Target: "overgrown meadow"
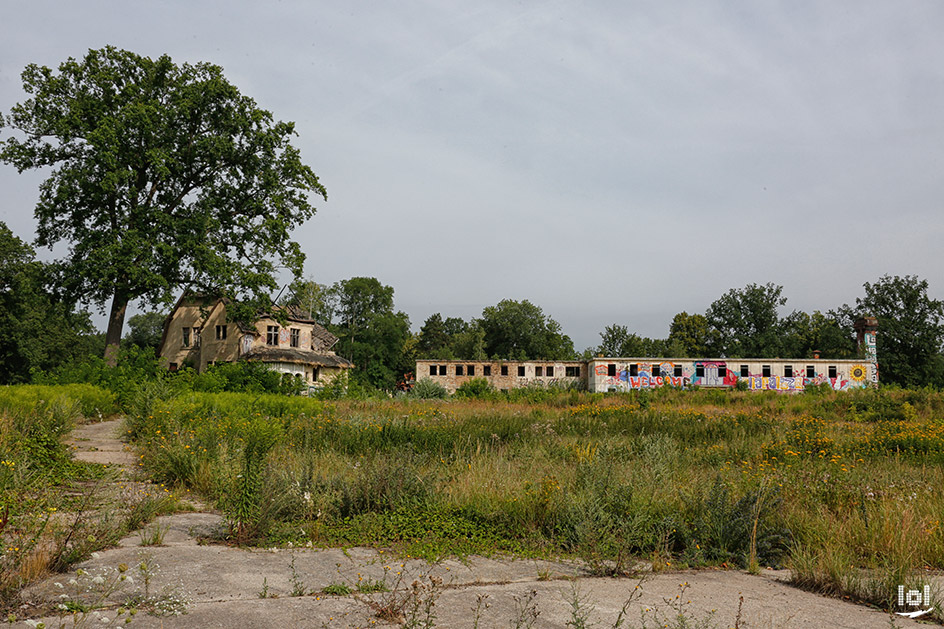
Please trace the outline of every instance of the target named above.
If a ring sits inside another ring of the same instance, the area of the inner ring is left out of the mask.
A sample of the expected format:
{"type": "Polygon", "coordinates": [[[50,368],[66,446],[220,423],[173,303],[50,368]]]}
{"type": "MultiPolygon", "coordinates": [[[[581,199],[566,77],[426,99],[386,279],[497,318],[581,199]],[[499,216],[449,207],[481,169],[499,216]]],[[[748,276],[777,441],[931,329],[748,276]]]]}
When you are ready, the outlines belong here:
{"type": "Polygon", "coordinates": [[[155,480],[196,491],[219,505],[231,524],[232,542],[243,544],[303,543],[394,547],[406,555],[429,557],[483,553],[577,556],[598,574],[624,574],[645,559],[657,569],[708,566],[748,568],[790,567],[799,585],[889,606],[897,584],[920,581],[922,571],[944,569],[944,466],[944,394],[923,390],[814,391],[794,396],[727,391],[684,391],[668,389],[630,394],[529,391],[484,395],[489,399],[320,401],[296,397],[226,393],[167,396],[158,387],[139,397],[127,423],[128,435],[140,449],[140,465],[155,480]]]}
{"type": "Polygon", "coordinates": [[[83,463],[73,459],[63,439],[78,423],[99,420],[118,412],[117,395],[107,390],[86,383],[54,386],[27,385],[0,387],[0,611],[5,619],[8,613],[19,612],[22,602],[16,597],[19,589],[37,579],[87,558],[91,552],[113,545],[122,537],[158,514],[173,509],[176,501],[169,493],[156,491],[147,484],[122,482],[114,472],[99,465],[83,463]]]}
{"type": "Polygon", "coordinates": [[[578,557],[596,574],[625,575],[645,560],[656,570],[708,566],[747,568],[789,567],[798,585],[890,607],[897,584],[919,584],[925,571],[944,569],[944,420],[944,394],[928,390],[812,391],[801,395],[669,389],[631,394],[599,394],[531,389],[499,394],[485,390],[446,400],[403,398],[319,400],[270,394],[192,392],[153,380],[120,402],[114,393],[91,385],[23,386],[0,388],[0,589],[5,596],[49,569],[60,569],[115,540],[155,514],[175,508],[165,495],[120,496],[124,510],[103,508],[97,487],[110,480],[100,467],[73,462],[61,439],[75,423],[124,411],[127,435],[138,450],[140,473],[158,483],[198,493],[221,509],[229,522],[231,544],[372,545],[426,558],[477,553],[578,557]]]}

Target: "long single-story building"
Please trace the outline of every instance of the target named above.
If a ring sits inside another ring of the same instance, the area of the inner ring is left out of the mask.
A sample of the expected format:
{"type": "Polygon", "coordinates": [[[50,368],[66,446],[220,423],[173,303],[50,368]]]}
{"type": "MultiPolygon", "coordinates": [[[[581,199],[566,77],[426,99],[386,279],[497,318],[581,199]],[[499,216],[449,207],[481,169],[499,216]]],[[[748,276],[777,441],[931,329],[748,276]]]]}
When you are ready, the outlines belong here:
{"type": "Polygon", "coordinates": [[[690,386],[727,388],[734,387],[743,379],[750,391],[767,390],[786,392],[801,392],[808,386],[826,384],[836,390],[877,386],[879,381],[876,348],[877,321],[871,317],[855,322],[862,359],[702,358],[598,357],[587,360],[567,361],[525,360],[485,360],[481,361],[422,359],[416,362],[416,379],[428,378],[443,385],[450,393],[473,378],[484,378],[496,389],[503,390],[531,386],[575,387],[593,392],[611,392],[667,386],[685,387],[690,386]]]}

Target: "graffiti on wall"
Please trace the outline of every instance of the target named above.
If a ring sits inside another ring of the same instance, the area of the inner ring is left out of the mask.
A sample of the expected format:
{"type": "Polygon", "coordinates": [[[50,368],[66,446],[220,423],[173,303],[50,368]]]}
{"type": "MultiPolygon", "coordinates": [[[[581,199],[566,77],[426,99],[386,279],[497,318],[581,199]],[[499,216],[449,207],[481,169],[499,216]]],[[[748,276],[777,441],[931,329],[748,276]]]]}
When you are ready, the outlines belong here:
{"type": "Polygon", "coordinates": [[[699,386],[714,387],[734,387],[741,379],[746,381],[749,390],[758,391],[803,392],[808,386],[826,384],[838,391],[868,386],[868,365],[853,365],[847,378],[829,378],[824,374],[818,374],[812,378],[797,376],[793,377],[752,374],[742,379],[723,361],[696,361],[690,366],[684,366],[681,370],[683,376],[675,376],[675,365],[669,362],[658,364],[658,376],[652,376],[652,365],[639,364],[637,374],[633,376],[629,366],[625,365],[613,376],[608,375],[608,365],[596,365],[594,371],[603,389],[610,391],[624,391],[672,386],[677,387],[699,386]]]}

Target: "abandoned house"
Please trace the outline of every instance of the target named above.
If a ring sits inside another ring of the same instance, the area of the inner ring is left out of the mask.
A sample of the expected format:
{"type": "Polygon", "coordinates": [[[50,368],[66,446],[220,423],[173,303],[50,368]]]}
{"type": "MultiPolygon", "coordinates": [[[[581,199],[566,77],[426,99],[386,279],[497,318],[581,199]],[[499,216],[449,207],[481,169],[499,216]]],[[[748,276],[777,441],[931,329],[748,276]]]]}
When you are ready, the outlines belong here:
{"type": "Polygon", "coordinates": [[[165,322],[160,353],[169,370],[174,371],[183,366],[191,366],[200,373],[214,363],[244,360],[263,363],[278,372],[291,374],[301,379],[310,387],[322,387],[347,369],[354,367],[352,362],[338,355],[331,349],[338,341],[337,337],[295,308],[285,309],[286,320],[284,326],[270,314],[261,315],[251,324],[228,321],[226,314],[226,300],[185,294],[179,300],[165,322]]]}
{"type": "Polygon", "coordinates": [[[516,361],[490,360],[481,361],[428,359],[416,361],[416,379],[427,378],[443,385],[451,394],[464,383],[476,378],[484,378],[495,388],[501,390],[532,386],[574,387],[592,392],[611,392],[667,386],[684,387],[690,386],[731,388],[743,381],[749,391],[799,392],[810,386],[827,385],[837,391],[878,385],[878,367],[876,350],[877,319],[869,317],[856,322],[855,327],[861,358],[844,360],[812,358],[783,359],[665,358],[624,358],[600,357],[579,361],[546,361],[538,360],[516,361]]]}

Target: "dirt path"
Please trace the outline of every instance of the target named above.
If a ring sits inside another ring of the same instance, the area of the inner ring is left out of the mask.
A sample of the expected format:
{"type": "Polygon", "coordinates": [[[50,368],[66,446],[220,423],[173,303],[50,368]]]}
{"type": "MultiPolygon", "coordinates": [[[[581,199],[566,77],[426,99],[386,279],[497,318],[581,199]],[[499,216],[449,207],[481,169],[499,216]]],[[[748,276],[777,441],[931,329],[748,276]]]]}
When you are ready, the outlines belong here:
{"type": "MultiPolygon", "coordinates": [[[[356,627],[401,626],[377,616],[381,610],[399,607],[408,614],[415,608],[421,619],[431,609],[437,627],[523,627],[537,613],[535,628],[565,628],[580,614],[587,613],[586,626],[613,627],[627,598],[638,596],[629,606],[623,627],[662,626],[649,611],[645,626],[642,619],[643,610],[660,609],[665,620],[673,623],[675,611],[669,606],[683,602],[684,612],[697,619],[713,618],[712,627],[735,627],[739,601],[743,597],[740,628],[875,628],[928,626],[898,617],[892,626],[888,615],[872,609],[800,591],[782,582],[790,575],[769,570],[758,576],[734,571],[704,571],[648,574],[643,580],[602,578],[586,576],[576,564],[525,560],[502,560],[474,557],[464,562],[449,560],[433,565],[417,560],[398,560],[381,551],[370,549],[240,549],[217,545],[201,545],[198,538],[212,534],[222,523],[214,513],[183,513],[160,518],[144,531],[127,536],[118,547],[98,554],[78,567],[90,573],[59,575],[29,588],[23,595],[35,599],[59,600],[69,593],[69,579],[76,579],[80,588],[102,574],[107,584],[119,565],[126,564],[135,583],[123,586],[110,599],[124,601],[132,590],[142,594],[141,563],[149,563],[148,592],[161,593],[171,601],[182,595],[188,602],[187,615],[158,618],[138,613],[131,626],[150,627],[356,627]],[[358,584],[385,582],[392,592],[357,593],[358,584]],[[162,546],[142,546],[142,542],[157,529],[165,531],[162,546]],[[328,586],[346,586],[355,592],[336,596],[321,593],[328,586]]],[[[73,436],[77,458],[131,467],[134,457],[117,438],[119,423],[107,422],[78,428],[73,436]]],[[[46,618],[47,626],[59,626],[59,618],[46,618]]],[[[115,611],[103,614],[114,622],[115,611]]]]}

